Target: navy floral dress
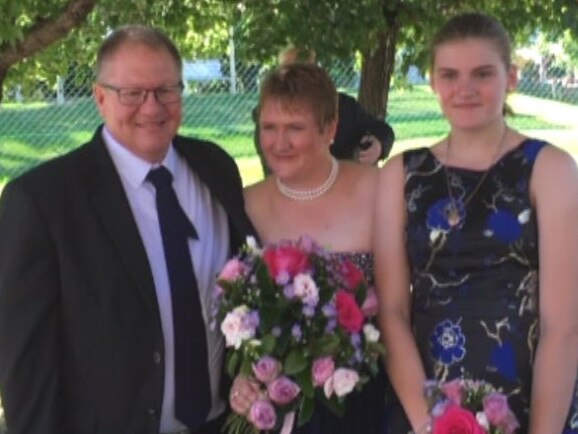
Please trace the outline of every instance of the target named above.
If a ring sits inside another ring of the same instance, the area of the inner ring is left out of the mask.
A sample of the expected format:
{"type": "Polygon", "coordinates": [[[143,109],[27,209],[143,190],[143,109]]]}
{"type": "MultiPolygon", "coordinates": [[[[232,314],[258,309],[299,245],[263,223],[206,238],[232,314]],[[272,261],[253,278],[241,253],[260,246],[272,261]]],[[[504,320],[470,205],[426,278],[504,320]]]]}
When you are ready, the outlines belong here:
{"type": "MultiPolygon", "coordinates": [[[[532,367],[539,330],[538,305],[538,239],[536,215],[529,198],[529,184],[535,159],[546,143],[528,138],[502,157],[488,172],[446,167],[426,148],[408,151],[404,155],[405,175],[405,195],[408,219],[406,231],[408,253],[410,262],[413,304],[412,309],[414,333],[428,378],[448,380],[464,375],[489,381],[508,395],[510,404],[521,424],[520,433],[527,432],[530,401],[532,367]]],[[[575,393],[565,433],[578,433],[578,398],[575,393]]]]}

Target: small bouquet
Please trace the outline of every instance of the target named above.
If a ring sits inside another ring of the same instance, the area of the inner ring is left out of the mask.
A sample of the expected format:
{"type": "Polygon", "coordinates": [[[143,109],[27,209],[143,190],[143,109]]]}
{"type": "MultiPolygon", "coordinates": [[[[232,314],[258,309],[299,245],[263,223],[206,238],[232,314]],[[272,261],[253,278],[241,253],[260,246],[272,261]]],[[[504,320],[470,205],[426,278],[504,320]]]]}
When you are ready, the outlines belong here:
{"type": "Polygon", "coordinates": [[[343,410],[344,398],[355,389],[360,389],[377,371],[378,356],[384,351],[379,341],[379,332],[369,319],[377,313],[377,302],[374,290],[368,286],[361,270],[349,260],[338,260],[305,236],[295,242],[285,241],[260,249],[250,237],[238,256],[227,263],[217,279],[215,318],[226,340],[226,368],[230,376],[244,375],[259,384],[260,396],[251,406],[247,416],[233,414],[225,424],[230,433],[265,431],[281,428],[282,433],[291,431],[295,414],[300,426],[311,417],[316,399],[340,414],[343,410]]]}
{"type": "Polygon", "coordinates": [[[425,394],[429,404],[432,421],[431,428],[433,434],[511,434],[515,433],[520,424],[508,405],[507,396],[497,390],[490,384],[484,381],[460,378],[447,382],[443,383],[428,381],[425,387],[425,394]]]}

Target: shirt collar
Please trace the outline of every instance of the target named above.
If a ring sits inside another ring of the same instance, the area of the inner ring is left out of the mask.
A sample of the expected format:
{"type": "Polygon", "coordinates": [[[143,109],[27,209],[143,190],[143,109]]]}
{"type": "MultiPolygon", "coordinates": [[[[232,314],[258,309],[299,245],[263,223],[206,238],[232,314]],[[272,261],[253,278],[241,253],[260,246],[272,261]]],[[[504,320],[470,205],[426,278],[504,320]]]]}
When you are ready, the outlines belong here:
{"type": "Polygon", "coordinates": [[[151,169],[161,165],[167,168],[174,178],[177,164],[177,155],[171,142],[164,160],[159,164],[153,164],[137,156],[115,139],[105,125],[102,131],[103,140],[120,175],[134,188],[138,188],[146,181],[146,177],[151,169]]]}

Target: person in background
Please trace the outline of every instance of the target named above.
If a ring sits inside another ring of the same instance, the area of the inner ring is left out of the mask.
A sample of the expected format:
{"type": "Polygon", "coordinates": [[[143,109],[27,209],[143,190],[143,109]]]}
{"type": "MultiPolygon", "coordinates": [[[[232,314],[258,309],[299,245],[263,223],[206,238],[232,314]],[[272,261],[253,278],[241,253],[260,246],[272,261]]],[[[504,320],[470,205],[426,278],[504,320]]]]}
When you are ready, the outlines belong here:
{"type": "MultiPolygon", "coordinates": [[[[315,64],[295,63],[281,66],[270,73],[262,84],[259,103],[259,124],[260,144],[272,174],[264,180],[245,188],[246,210],[264,244],[308,236],[318,244],[329,249],[336,258],[346,257],[358,265],[369,281],[373,282],[371,242],[373,220],[373,204],[378,171],[376,167],[340,160],[331,155],[330,148],[337,126],[337,93],[334,85],[327,73],[315,64]]],[[[363,434],[382,433],[380,428],[385,418],[385,377],[382,371],[379,376],[371,380],[361,392],[355,392],[347,398],[344,418],[338,417],[322,406],[318,405],[311,421],[296,432],[303,433],[332,433],[363,434]]],[[[256,390],[245,378],[239,377],[234,381],[229,401],[234,411],[244,415],[256,397],[256,390]]]]}
{"type": "Polygon", "coordinates": [[[0,200],[0,385],[8,432],[12,434],[151,433],[219,433],[226,406],[220,388],[224,344],[219,334],[207,328],[215,276],[230,256],[254,230],[244,211],[241,178],[233,159],[214,143],[177,136],[182,114],[181,58],[174,44],[160,30],[131,24],[111,32],[98,51],[94,99],[104,122],[88,143],[7,183],[0,200]],[[194,352],[200,354],[196,372],[187,371],[182,362],[194,352]]]}
{"type": "Polygon", "coordinates": [[[518,79],[511,57],[510,39],[502,25],[492,17],[478,13],[467,13],[450,18],[433,39],[431,51],[431,84],[451,129],[446,138],[429,148],[412,149],[389,160],[381,170],[377,191],[375,227],[375,264],[382,332],[387,350],[385,360],[387,371],[401,405],[391,419],[391,434],[431,432],[431,422],[423,390],[425,379],[447,381],[464,376],[487,381],[504,392],[520,424],[518,434],[578,433],[578,393],[575,386],[578,372],[578,224],[578,170],[572,156],[541,140],[527,137],[509,126],[504,118],[506,94],[514,89],[518,79]]]}
{"type": "MultiPolygon", "coordinates": [[[[387,157],[391,150],[394,140],[394,133],[389,124],[376,118],[368,113],[354,98],[342,92],[338,92],[338,121],[336,134],[330,147],[331,154],[341,160],[353,160],[366,164],[375,165],[378,161],[387,157]]],[[[315,64],[315,53],[310,50],[302,50],[292,47],[282,51],[279,55],[279,65],[286,65],[299,62],[315,64]]],[[[258,116],[258,107],[253,112],[253,119],[256,125],[254,140],[256,149],[259,156],[265,175],[271,174],[270,169],[259,145],[258,116]]]]}

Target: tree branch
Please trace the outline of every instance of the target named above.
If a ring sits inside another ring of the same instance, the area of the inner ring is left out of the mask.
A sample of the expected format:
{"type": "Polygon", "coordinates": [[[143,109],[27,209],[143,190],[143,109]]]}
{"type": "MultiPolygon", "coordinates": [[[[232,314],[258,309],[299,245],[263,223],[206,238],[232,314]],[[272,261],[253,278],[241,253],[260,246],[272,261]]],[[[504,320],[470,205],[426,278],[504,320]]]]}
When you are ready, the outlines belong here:
{"type": "Polygon", "coordinates": [[[11,66],[36,53],[42,50],[58,40],[64,37],[73,29],[80,26],[85,20],[89,13],[92,11],[98,0],[70,0],[65,6],[59,15],[48,18],[42,18],[32,25],[26,32],[24,38],[15,44],[6,43],[0,46],[0,70],[8,70],[11,66]]]}

